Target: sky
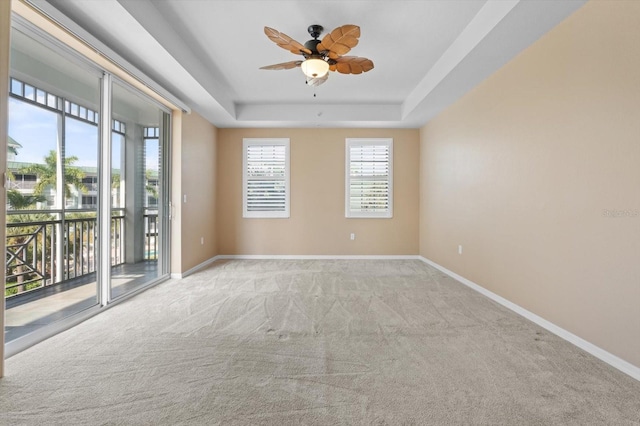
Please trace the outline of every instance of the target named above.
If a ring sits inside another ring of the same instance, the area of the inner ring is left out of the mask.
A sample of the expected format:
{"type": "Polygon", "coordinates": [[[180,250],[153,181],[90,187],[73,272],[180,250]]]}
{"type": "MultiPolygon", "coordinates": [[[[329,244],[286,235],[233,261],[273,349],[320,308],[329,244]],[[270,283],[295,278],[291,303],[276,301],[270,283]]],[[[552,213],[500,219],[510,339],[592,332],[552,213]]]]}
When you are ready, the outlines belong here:
{"type": "MultiPolygon", "coordinates": [[[[57,142],[58,113],[9,97],[9,136],[20,144],[15,161],[35,163],[43,163],[43,158],[52,150],[56,150],[57,142]]],[[[67,157],[76,155],[79,159],[73,165],[87,167],[97,167],[98,161],[98,127],[67,116],[66,125],[65,152],[67,157]]],[[[146,169],[158,170],[158,142],[147,141],[146,169]]],[[[112,145],[113,157],[117,157],[116,153],[120,148],[119,138],[114,137],[112,145]]]]}

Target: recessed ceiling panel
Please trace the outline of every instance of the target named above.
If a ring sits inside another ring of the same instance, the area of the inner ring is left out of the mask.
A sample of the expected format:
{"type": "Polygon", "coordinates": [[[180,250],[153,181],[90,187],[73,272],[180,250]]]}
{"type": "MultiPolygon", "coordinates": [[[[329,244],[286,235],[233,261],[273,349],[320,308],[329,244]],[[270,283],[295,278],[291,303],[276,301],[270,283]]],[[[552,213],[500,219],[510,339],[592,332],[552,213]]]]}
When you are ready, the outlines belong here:
{"type": "Polygon", "coordinates": [[[332,126],[370,127],[374,124],[390,127],[418,127],[477,84],[582,5],[585,0],[463,0],[365,0],[322,1],[266,0],[108,0],[92,1],[70,0],[30,0],[36,4],[45,2],[53,6],[219,127],[283,127],[332,126]],[[359,25],[361,32],[359,42],[348,54],[369,58],[376,66],[370,71],[356,76],[330,72],[328,81],[316,88],[307,86],[300,68],[284,70],[259,70],[263,66],[304,58],[277,46],[264,35],[264,26],[273,28],[302,43],[312,38],[306,28],[313,24],[322,25],[325,30],[320,39],[334,28],[347,24],[359,25]]]}

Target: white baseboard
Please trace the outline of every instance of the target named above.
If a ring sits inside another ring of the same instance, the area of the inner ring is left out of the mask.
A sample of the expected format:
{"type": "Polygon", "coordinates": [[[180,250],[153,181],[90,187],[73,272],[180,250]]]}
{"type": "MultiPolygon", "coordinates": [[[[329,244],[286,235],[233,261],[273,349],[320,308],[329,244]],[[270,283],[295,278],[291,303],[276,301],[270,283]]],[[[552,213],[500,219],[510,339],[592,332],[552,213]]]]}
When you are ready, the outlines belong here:
{"type": "Polygon", "coordinates": [[[233,259],[256,260],[419,260],[419,255],[220,255],[216,258],[223,259],[233,259]]]}
{"type": "Polygon", "coordinates": [[[418,256],[420,260],[439,270],[472,289],[478,292],[549,331],[554,334],[582,349],[615,368],[637,380],[640,381],[640,367],[634,365],[585,340],[562,328],[506,299],[467,279],[428,259],[418,256]]]}
{"type": "Polygon", "coordinates": [[[217,255],[197,265],[182,273],[171,273],[171,279],[182,279],[208,266],[212,263],[218,260],[332,260],[330,259],[339,260],[419,260],[419,255],[217,255]]]}
{"type": "Polygon", "coordinates": [[[219,256],[215,256],[195,266],[184,272],[180,273],[171,273],[171,279],[181,279],[186,277],[200,270],[205,268],[217,260],[222,258],[219,256]]]}
{"type": "Polygon", "coordinates": [[[419,260],[430,265],[455,279],[463,284],[560,337],[635,379],[640,381],[640,368],[614,355],[537,315],[442,266],[430,260],[418,255],[217,255],[182,273],[171,274],[171,278],[179,279],[184,278],[208,266],[218,260],[355,260],[419,260]]]}

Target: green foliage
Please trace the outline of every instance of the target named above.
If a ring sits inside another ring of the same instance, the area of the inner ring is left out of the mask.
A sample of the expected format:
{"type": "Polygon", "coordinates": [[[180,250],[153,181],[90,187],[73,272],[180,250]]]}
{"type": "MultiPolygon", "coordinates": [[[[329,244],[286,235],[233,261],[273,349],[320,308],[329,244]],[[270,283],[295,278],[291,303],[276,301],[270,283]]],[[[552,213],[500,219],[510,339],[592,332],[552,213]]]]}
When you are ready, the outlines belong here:
{"type": "Polygon", "coordinates": [[[98,216],[96,212],[75,212],[69,213],[69,212],[65,215],[66,219],[94,219],[98,216]]]}
{"type": "MultiPolygon", "coordinates": [[[[39,195],[43,194],[46,188],[56,186],[57,172],[57,154],[55,150],[51,150],[48,155],[44,158],[45,164],[34,164],[21,168],[19,172],[24,173],[35,174],[39,177],[34,189],[34,193],[39,195]]],[[[71,156],[64,159],[64,180],[65,184],[64,189],[66,199],[71,197],[71,185],[75,186],[81,192],[86,193],[87,189],[82,182],[85,173],[79,168],[72,165],[79,160],[77,156],[71,156]]]]}
{"type": "Polygon", "coordinates": [[[153,197],[157,199],[158,199],[159,195],[157,186],[149,184],[150,179],[151,181],[152,174],[151,176],[152,170],[146,170],[145,173],[145,183],[146,181],[145,187],[146,191],[153,197]]]}
{"type": "Polygon", "coordinates": [[[114,171],[111,176],[111,185],[112,189],[115,189],[120,188],[121,184],[121,178],[119,173],[115,173],[114,171]]]}
{"type": "Polygon", "coordinates": [[[13,189],[7,191],[7,201],[9,205],[9,210],[24,210],[33,207],[37,203],[46,201],[46,197],[39,195],[31,195],[23,194],[17,190],[13,189]]]}

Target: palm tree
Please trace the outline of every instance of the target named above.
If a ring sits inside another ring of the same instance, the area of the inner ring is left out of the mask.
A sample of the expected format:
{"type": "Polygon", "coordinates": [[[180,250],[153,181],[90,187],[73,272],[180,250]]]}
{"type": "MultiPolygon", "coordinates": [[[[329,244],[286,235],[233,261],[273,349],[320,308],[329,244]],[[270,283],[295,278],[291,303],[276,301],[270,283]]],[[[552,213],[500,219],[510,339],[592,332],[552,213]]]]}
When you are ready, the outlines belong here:
{"type": "MultiPolygon", "coordinates": [[[[56,187],[57,171],[57,154],[55,150],[51,150],[48,155],[44,158],[45,164],[34,164],[20,168],[20,173],[29,173],[38,175],[38,181],[34,188],[34,194],[41,195],[47,187],[51,186],[56,187]]],[[[75,156],[64,158],[64,188],[65,198],[71,198],[71,184],[80,191],[86,194],[87,190],[82,180],[86,174],[81,169],[72,165],[79,159],[75,156]]]]}
{"type": "MultiPolygon", "coordinates": [[[[149,183],[153,180],[153,170],[147,169],[145,172],[145,191],[157,200],[159,196],[159,192],[157,182],[156,178],[156,184],[149,183]]],[[[121,178],[119,172],[113,172],[111,176],[111,189],[118,190],[121,186],[121,178]]]]}
{"type": "Polygon", "coordinates": [[[35,195],[31,195],[23,194],[17,190],[13,189],[7,191],[7,198],[8,206],[10,210],[24,210],[29,208],[33,206],[37,203],[46,201],[46,197],[39,194],[35,195]]]}

